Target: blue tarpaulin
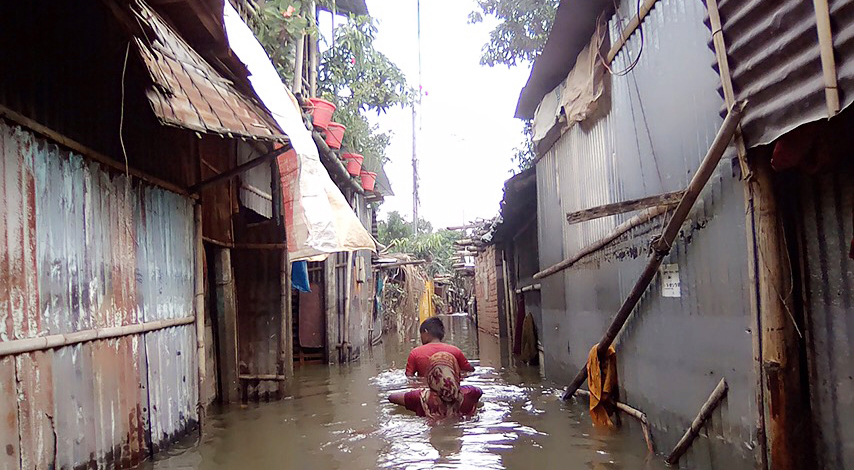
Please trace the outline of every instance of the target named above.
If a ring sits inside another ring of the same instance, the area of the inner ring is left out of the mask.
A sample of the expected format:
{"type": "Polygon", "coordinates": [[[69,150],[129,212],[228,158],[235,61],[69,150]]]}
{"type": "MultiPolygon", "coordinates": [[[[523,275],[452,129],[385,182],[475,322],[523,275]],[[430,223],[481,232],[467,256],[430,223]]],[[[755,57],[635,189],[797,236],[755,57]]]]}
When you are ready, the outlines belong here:
{"type": "Polygon", "coordinates": [[[307,261],[298,261],[292,263],[291,275],[292,287],[302,292],[311,292],[307,268],[307,261]]]}

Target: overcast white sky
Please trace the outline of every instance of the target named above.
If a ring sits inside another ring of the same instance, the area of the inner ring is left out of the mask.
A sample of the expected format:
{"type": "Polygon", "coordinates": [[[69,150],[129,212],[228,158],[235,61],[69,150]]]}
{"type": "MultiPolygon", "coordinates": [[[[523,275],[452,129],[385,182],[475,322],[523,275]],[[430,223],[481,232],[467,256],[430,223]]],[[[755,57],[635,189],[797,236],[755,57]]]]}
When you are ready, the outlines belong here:
{"type": "MultiPolygon", "coordinates": [[[[512,150],[521,142],[521,121],[513,118],[517,98],[529,75],[528,65],[508,69],[505,65],[492,68],[479,66],[480,51],[487,39],[492,24],[468,25],[468,15],[476,6],[473,0],[423,0],[421,4],[422,22],[422,71],[424,96],[421,109],[421,128],[417,135],[420,179],[420,216],[430,221],[437,228],[460,224],[478,217],[491,217],[497,214],[504,182],[510,175],[512,150]]],[[[379,21],[379,31],[375,45],[403,70],[411,86],[417,87],[416,0],[367,0],[370,14],[379,21]]],[[[397,210],[412,220],[411,110],[398,108],[374,120],[384,129],[394,133],[387,153],[392,161],[386,168],[396,196],[387,198],[381,209],[381,219],[390,211],[397,210]]]]}

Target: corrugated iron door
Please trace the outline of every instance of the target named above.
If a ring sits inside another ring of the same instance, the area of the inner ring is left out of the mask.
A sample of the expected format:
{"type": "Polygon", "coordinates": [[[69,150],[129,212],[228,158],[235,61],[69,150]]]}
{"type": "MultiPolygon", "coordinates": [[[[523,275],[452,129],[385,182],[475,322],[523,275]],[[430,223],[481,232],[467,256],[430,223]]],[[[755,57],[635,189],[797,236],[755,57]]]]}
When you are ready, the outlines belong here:
{"type": "Polygon", "coordinates": [[[844,168],[836,168],[817,176],[799,175],[798,207],[793,211],[797,215],[799,228],[801,269],[805,314],[805,332],[814,436],[817,457],[820,463],[816,468],[835,469],[854,468],[854,366],[854,277],[854,253],[850,253],[854,230],[854,164],[847,163],[844,168]]]}

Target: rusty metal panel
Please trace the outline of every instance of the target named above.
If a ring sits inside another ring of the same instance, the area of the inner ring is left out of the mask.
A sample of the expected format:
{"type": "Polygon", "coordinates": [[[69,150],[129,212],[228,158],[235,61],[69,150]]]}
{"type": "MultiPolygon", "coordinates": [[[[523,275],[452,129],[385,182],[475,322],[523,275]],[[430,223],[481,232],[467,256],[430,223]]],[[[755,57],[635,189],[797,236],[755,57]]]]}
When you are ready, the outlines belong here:
{"type": "Polygon", "coordinates": [[[322,296],[321,285],[317,283],[310,283],[311,292],[306,293],[302,291],[299,295],[299,341],[301,347],[310,348],[320,348],[324,346],[325,340],[324,334],[325,330],[324,314],[322,296]]]}
{"type": "Polygon", "coordinates": [[[849,162],[846,170],[814,176],[802,175],[799,190],[799,216],[807,329],[806,336],[812,407],[817,454],[824,469],[854,468],[854,381],[851,376],[854,364],[854,260],[848,257],[848,251],[854,237],[854,168],[849,162]]]}
{"type": "MultiPolygon", "coordinates": [[[[780,0],[771,2],[759,0],[719,0],[719,7],[736,97],[749,100],[742,126],[747,146],[754,146],[770,143],[785,133],[802,124],[828,117],[819,44],[816,29],[816,18],[812,2],[797,0],[780,0]]],[[[854,0],[831,0],[829,3],[833,28],[834,49],[842,109],[854,102],[854,0]]]]}
{"type": "MultiPolygon", "coordinates": [[[[261,165],[247,171],[240,175],[240,200],[243,206],[269,219],[273,217],[272,176],[272,165],[261,165]]],[[[266,152],[264,148],[259,148],[246,142],[237,142],[237,165],[246,163],[266,152]]]]}
{"type": "Polygon", "coordinates": [[[265,110],[240,93],[210,65],[152,9],[141,0],[136,0],[133,10],[144,31],[142,37],[134,38],[136,48],[149,71],[154,85],[147,90],[147,96],[155,113],[164,123],[203,132],[210,132],[230,137],[234,135],[273,140],[286,138],[265,110]]]}
{"type": "MultiPolygon", "coordinates": [[[[192,314],[192,207],[189,199],[147,186],[131,186],[123,175],[109,175],[98,166],[0,120],[0,183],[4,204],[0,205],[0,256],[6,268],[0,276],[0,341],[95,328],[127,325],[149,320],[183,317],[192,314]]],[[[148,431],[149,391],[160,390],[152,422],[174,439],[196,421],[195,338],[192,324],[146,334],[158,341],[153,352],[139,336],[89,342],[0,360],[0,394],[13,398],[3,404],[9,426],[0,428],[0,438],[8,451],[24,468],[97,466],[102,467],[130,467],[148,455],[152,435],[148,431]],[[170,413],[161,412],[167,402],[170,413]],[[147,376],[150,369],[157,377],[147,376]]]]}

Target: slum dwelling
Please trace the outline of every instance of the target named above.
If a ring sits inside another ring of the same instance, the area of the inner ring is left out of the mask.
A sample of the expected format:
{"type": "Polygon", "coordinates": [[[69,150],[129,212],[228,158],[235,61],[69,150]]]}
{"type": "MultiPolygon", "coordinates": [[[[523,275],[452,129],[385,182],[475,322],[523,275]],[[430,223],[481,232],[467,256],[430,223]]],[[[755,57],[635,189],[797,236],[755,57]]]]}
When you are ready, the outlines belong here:
{"type": "MultiPolygon", "coordinates": [[[[854,418],[847,400],[853,395],[850,323],[854,317],[854,199],[850,134],[854,126],[852,81],[854,2],[643,0],[560,2],[550,36],[519,98],[516,117],[532,120],[536,150],[536,247],[525,250],[538,258],[539,270],[529,279],[512,281],[519,245],[484,238],[477,244],[480,329],[511,337],[515,320],[512,305],[529,307],[527,288],[538,289],[542,319],[537,324],[546,376],[568,384],[563,398],[588,395],[586,385],[601,391],[603,383],[588,384],[589,363],[612,369],[620,409],[638,412],[622,422],[631,430],[646,430],[649,445],[670,462],[688,468],[846,468],[854,466],[854,418]]],[[[518,215],[503,220],[524,227],[526,216],[518,215]]]]}

